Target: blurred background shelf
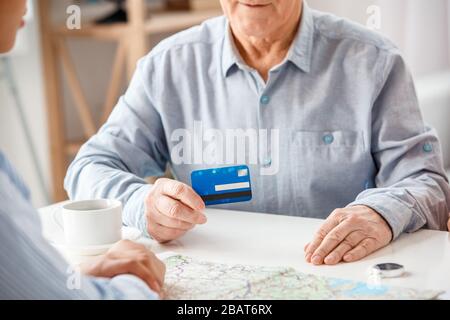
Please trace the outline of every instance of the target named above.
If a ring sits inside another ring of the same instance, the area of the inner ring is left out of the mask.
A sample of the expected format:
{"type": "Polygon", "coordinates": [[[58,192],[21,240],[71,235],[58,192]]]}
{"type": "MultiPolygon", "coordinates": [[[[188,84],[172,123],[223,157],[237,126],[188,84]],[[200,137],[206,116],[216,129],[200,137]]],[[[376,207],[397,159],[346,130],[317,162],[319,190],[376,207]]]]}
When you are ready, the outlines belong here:
{"type": "MultiPolygon", "coordinates": [[[[161,12],[153,15],[144,22],[144,30],[147,35],[152,35],[164,33],[171,33],[199,24],[208,18],[221,15],[221,11],[217,9],[211,9],[207,10],[193,10],[185,12],[161,12]]],[[[55,27],[54,32],[56,36],[71,37],[89,37],[101,40],[112,40],[121,38],[127,33],[129,25],[126,23],[120,23],[109,25],[99,25],[92,23],[83,25],[83,28],[79,30],[70,30],[65,26],[55,27]]]]}

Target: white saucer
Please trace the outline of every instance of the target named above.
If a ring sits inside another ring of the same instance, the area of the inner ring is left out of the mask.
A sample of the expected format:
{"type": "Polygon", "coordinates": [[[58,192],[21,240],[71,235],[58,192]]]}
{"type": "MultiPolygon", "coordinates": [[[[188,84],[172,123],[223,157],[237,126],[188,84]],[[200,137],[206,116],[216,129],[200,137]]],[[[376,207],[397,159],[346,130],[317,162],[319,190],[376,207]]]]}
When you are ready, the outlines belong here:
{"type": "MultiPolygon", "coordinates": [[[[65,244],[64,236],[55,238],[51,243],[55,248],[66,253],[71,255],[88,256],[94,256],[103,254],[109,250],[115,243],[102,245],[88,246],[69,246],[65,244]]],[[[124,226],[122,229],[122,240],[137,240],[141,237],[141,233],[138,229],[124,226]]]]}

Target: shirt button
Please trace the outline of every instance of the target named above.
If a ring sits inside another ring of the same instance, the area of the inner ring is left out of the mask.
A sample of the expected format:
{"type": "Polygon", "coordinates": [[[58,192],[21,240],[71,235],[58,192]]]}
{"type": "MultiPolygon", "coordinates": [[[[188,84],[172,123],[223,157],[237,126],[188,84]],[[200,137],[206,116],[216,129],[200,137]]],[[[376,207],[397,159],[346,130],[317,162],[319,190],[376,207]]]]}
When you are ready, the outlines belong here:
{"type": "Polygon", "coordinates": [[[262,164],[263,167],[266,168],[270,167],[272,163],[272,159],[271,158],[267,158],[266,160],[265,158],[262,164]]]}
{"type": "Polygon", "coordinates": [[[331,134],[327,134],[323,136],[323,142],[328,145],[333,143],[334,141],[334,136],[331,134]]]}
{"type": "Polygon", "coordinates": [[[423,151],[427,153],[429,153],[433,151],[433,147],[432,144],[428,143],[426,143],[423,147],[423,151]]]}
{"type": "Polygon", "coordinates": [[[261,104],[266,105],[270,102],[270,97],[266,95],[263,95],[260,100],[261,104]]]}

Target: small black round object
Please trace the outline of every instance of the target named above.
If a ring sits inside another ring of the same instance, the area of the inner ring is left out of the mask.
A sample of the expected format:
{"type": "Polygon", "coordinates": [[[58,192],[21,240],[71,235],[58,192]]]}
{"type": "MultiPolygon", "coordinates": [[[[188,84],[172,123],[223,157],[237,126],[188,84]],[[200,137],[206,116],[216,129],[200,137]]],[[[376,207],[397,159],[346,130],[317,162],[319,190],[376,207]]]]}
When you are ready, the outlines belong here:
{"type": "Polygon", "coordinates": [[[376,268],[383,271],[387,271],[394,270],[403,269],[404,267],[402,265],[394,263],[381,263],[383,264],[378,264],[374,267],[376,268]]]}
{"type": "Polygon", "coordinates": [[[404,266],[396,263],[383,263],[379,264],[376,264],[376,265],[372,267],[372,274],[378,275],[382,277],[388,278],[399,277],[403,275],[405,271],[405,270],[404,266]]]}

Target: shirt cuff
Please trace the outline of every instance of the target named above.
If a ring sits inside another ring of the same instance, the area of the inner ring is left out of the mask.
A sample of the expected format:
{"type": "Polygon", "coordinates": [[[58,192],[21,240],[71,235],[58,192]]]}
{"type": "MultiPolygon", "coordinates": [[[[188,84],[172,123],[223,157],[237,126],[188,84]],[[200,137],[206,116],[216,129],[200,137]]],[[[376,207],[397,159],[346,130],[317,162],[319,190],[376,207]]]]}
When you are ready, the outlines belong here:
{"type": "Polygon", "coordinates": [[[402,233],[406,231],[414,214],[411,208],[399,201],[393,198],[388,195],[375,195],[365,198],[358,199],[347,206],[347,207],[363,205],[368,207],[376,211],[380,215],[384,218],[389,225],[392,231],[393,235],[393,240],[397,239],[402,233]]]}
{"type": "Polygon", "coordinates": [[[90,283],[93,287],[93,291],[85,291],[90,299],[99,300],[156,300],[160,299],[159,295],[152,291],[144,281],[134,275],[128,274],[116,276],[111,279],[94,277],[89,277],[90,283]]]}
{"type": "Polygon", "coordinates": [[[145,237],[150,237],[147,230],[147,219],[145,213],[145,198],[148,194],[153,186],[154,185],[146,184],[136,190],[128,199],[124,205],[123,217],[123,221],[125,225],[137,228],[142,232],[145,237]]]}
{"type": "Polygon", "coordinates": [[[139,278],[133,275],[121,275],[115,277],[111,279],[111,285],[116,289],[122,293],[121,300],[158,300],[159,296],[155,292],[151,290],[145,282],[139,278]]]}

